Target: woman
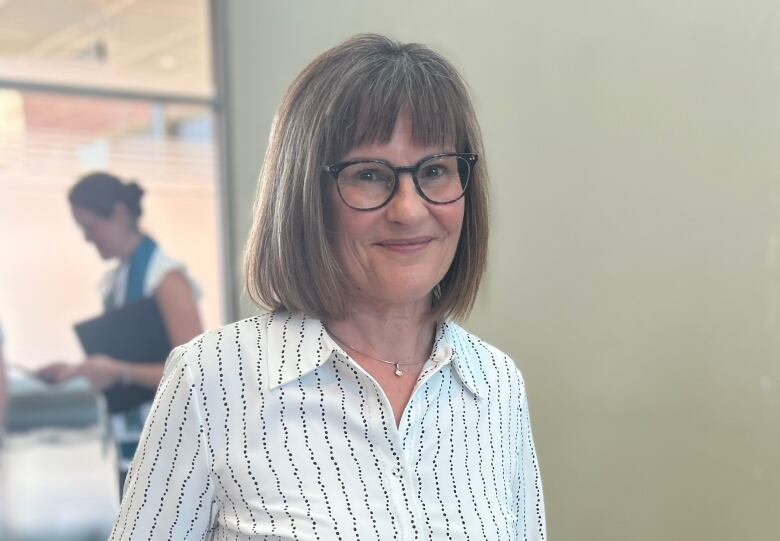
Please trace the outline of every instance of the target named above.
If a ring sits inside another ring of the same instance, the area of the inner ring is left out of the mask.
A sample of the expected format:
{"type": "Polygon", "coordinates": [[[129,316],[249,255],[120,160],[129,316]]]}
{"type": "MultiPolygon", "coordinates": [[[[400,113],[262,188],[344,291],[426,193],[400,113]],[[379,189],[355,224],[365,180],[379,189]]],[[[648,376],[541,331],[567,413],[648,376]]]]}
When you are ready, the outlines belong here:
{"type": "MultiPolygon", "coordinates": [[[[82,177],[70,190],[68,197],[74,219],[83,231],[87,242],[94,244],[103,260],[118,259],[119,265],[106,276],[102,287],[103,303],[106,311],[117,309],[129,303],[153,296],[156,300],[171,344],[178,345],[186,342],[203,331],[196,303],[194,285],[189,279],[184,266],[167,256],[151,237],[140,231],[139,223],[142,213],[141,201],[144,191],[134,182],[125,183],[109,173],[97,172],[82,177]]],[[[53,384],[78,376],[85,378],[103,392],[121,386],[137,385],[154,391],[160,382],[163,372],[163,362],[133,363],[103,355],[92,355],[80,364],[53,363],[38,370],[39,377],[53,384]]],[[[133,407],[114,416],[114,431],[120,445],[120,473],[126,472],[133,455],[149,404],[133,407]]]]}
{"type": "Polygon", "coordinates": [[[173,352],[133,465],[112,539],[182,539],[207,535],[221,539],[544,539],[545,527],[541,484],[531,434],[523,382],[511,359],[453,323],[472,307],[484,268],[487,243],[487,179],[478,127],[464,83],[449,62],[423,45],[397,43],[376,35],[360,35],[324,53],[303,71],[288,90],[275,120],[261,178],[255,218],[246,254],[248,290],[256,302],[272,311],[206,334],[173,352]]]}

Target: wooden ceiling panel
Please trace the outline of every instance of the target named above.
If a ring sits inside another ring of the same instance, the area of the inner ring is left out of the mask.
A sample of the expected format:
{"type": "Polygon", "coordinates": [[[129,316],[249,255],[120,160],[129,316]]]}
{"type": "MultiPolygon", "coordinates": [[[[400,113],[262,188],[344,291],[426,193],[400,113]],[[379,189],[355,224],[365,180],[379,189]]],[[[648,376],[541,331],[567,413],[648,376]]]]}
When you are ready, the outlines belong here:
{"type": "Polygon", "coordinates": [[[211,88],[209,19],[208,0],[4,0],[0,0],[0,58],[40,61],[50,66],[52,61],[62,61],[70,66],[74,63],[111,70],[123,81],[134,74],[180,82],[185,92],[197,81],[200,87],[211,88]]]}

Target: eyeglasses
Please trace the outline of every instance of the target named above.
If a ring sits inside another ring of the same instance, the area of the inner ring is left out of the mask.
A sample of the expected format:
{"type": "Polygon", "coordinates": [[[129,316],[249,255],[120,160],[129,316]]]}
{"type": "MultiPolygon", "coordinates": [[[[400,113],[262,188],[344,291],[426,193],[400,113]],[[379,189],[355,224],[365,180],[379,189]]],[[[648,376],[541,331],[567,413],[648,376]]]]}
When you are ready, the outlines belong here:
{"type": "Polygon", "coordinates": [[[375,210],[387,204],[398,190],[400,174],[411,173],[417,193],[427,202],[441,205],[451,203],[463,197],[467,188],[478,156],[470,153],[444,153],[425,157],[414,165],[403,167],[395,167],[382,160],[354,160],[326,166],[323,169],[336,183],[338,193],[346,205],[355,210],[375,210]]]}

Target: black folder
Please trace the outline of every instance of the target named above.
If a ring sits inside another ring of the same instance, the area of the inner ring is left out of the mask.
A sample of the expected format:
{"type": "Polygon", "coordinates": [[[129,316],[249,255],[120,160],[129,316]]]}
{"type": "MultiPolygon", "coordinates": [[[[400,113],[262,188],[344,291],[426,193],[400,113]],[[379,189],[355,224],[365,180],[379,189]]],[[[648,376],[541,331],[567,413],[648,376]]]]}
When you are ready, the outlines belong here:
{"type": "MultiPolygon", "coordinates": [[[[98,317],[76,324],[74,329],[87,355],[104,354],[126,362],[145,363],[163,363],[172,348],[158,304],[154,298],[150,297],[127,304],[120,308],[109,311],[98,317]]],[[[145,387],[136,385],[127,385],[118,383],[105,391],[109,412],[119,412],[128,410],[154,398],[155,391],[145,387]]]]}

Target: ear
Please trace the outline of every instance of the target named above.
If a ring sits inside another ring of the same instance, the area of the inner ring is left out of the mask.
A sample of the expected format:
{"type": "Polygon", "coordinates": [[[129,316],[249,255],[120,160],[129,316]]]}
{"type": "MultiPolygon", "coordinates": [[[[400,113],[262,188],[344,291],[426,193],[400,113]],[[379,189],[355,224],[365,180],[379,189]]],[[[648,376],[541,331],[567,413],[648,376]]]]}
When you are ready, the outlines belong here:
{"type": "Polygon", "coordinates": [[[133,227],[133,221],[129,211],[127,207],[124,203],[120,202],[116,202],[113,207],[111,219],[122,223],[126,223],[129,227],[133,227]]]}

